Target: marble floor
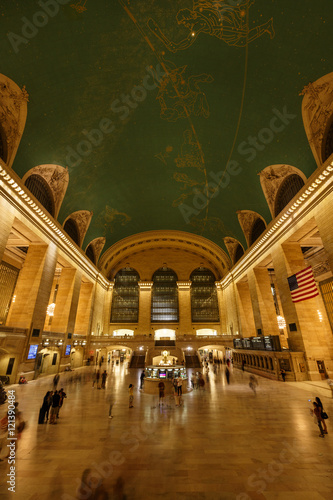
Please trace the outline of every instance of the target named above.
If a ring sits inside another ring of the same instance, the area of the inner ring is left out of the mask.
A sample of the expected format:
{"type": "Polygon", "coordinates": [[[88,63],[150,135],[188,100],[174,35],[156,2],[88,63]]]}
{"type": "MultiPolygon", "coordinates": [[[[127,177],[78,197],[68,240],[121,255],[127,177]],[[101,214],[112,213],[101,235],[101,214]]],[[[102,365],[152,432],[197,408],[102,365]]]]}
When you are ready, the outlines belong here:
{"type": "MultiPolygon", "coordinates": [[[[308,400],[320,395],[327,413],[333,417],[333,400],[329,391],[315,384],[284,383],[260,378],[256,396],[249,387],[249,374],[234,370],[229,386],[221,370],[216,376],[212,374],[204,392],[195,390],[183,396],[183,406],[176,408],[172,397],[159,406],[157,397],[142,393],[139,389],[140,370],[128,370],[125,364],[110,370],[105,391],[93,388],[89,376],[89,367],[62,376],[58,387],[64,387],[67,396],[57,425],[38,425],[38,414],[44,394],[52,387],[52,376],[31,382],[25,386],[14,386],[17,401],[27,423],[17,450],[15,477],[16,486],[15,493],[8,492],[6,483],[9,466],[6,460],[0,463],[0,498],[21,500],[58,500],[124,498],[128,500],[184,499],[259,500],[331,500],[333,496],[333,429],[329,418],[328,423],[328,435],[321,439],[309,411],[311,404],[308,400]],[[85,469],[91,469],[91,482],[104,482],[99,488],[108,492],[108,496],[98,495],[87,487],[78,494],[82,474],[85,469]],[[134,408],[128,409],[128,383],[134,383],[134,408]],[[112,420],[108,418],[109,401],[114,401],[112,420]],[[69,378],[82,373],[81,382],[69,378]]],[[[6,404],[0,407],[0,417],[6,410],[6,404]]]]}

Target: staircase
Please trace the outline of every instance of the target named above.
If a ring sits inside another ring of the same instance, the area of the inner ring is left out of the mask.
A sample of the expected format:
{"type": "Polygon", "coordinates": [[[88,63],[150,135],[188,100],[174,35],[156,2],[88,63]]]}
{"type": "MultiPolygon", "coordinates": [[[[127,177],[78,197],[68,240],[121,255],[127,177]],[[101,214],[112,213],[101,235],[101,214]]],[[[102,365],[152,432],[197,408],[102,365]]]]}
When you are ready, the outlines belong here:
{"type": "Polygon", "coordinates": [[[129,368],[145,368],[145,355],[139,355],[133,354],[133,356],[132,356],[129,368]]]}
{"type": "Polygon", "coordinates": [[[185,364],[186,368],[202,368],[202,367],[197,355],[185,355],[185,364]]]}

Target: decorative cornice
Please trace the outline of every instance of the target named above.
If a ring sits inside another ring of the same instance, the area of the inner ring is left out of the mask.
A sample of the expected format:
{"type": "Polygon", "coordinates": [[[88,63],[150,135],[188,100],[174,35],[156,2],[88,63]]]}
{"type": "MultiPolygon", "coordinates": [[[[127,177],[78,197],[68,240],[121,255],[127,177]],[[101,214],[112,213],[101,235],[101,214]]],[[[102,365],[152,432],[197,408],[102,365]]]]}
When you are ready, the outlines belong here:
{"type": "Polygon", "coordinates": [[[257,261],[260,260],[261,255],[268,251],[276,242],[280,238],[295,225],[299,223],[303,217],[307,215],[327,194],[333,191],[333,161],[329,161],[320,168],[316,170],[308,180],[308,181],[291,202],[285,207],[284,211],[269,224],[266,230],[256,244],[248,249],[242,258],[220,282],[224,290],[229,285],[232,280],[234,281],[239,277],[257,261]]]}
{"type": "Polygon", "coordinates": [[[177,285],[179,290],[190,290],[190,289],[192,282],[190,281],[177,281],[177,285]]]}
{"type": "Polygon", "coordinates": [[[150,291],[154,283],[151,281],[139,281],[138,284],[140,291],[150,291]]]}
{"type": "Polygon", "coordinates": [[[11,205],[21,213],[48,238],[56,244],[60,250],[76,263],[76,265],[88,274],[93,280],[98,282],[103,288],[107,289],[109,285],[109,281],[101,274],[94,264],[90,261],[82,250],[69,239],[61,226],[46,212],[44,208],[32,194],[26,189],[21,180],[16,173],[9,169],[4,162],[0,158],[0,189],[3,195],[11,205]]]}

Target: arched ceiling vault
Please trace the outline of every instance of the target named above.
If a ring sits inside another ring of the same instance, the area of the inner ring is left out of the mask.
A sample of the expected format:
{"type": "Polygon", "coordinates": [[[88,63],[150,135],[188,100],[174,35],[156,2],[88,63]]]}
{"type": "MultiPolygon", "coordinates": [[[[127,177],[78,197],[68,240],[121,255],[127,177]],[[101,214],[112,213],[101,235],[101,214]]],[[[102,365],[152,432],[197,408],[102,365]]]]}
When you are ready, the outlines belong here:
{"type": "MultiPolygon", "coordinates": [[[[27,121],[12,168],[21,176],[38,165],[58,165],[68,169],[69,183],[59,214],[61,225],[70,214],[84,210],[94,214],[83,243],[83,249],[95,238],[106,237],[105,249],[132,235],[156,229],[182,231],[202,236],[223,247],[223,238],[230,237],[246,243],[237,219],[237,210],[250,210],[258,213],[269,223],[271,215],[257,174],[270,165],[294,165],[308,178],[317,166],[319,145],[311,151],[302,120],[302,91],[306,98],[306,106],[319,96],[328,97],[328,90],[309,85],[331,72],[331,27],[326,17],[327,1],[308,2],[306,9],[289,0],[261,0],[237,2],[201,0],[187,0],[130,2],[126,0],[95,2],[91,0],[73,0],[69,2],[4,2],[0,25],[1,73],[17,86],[18,91],[10,97],[0,81],[0,114],[1,134],[7,134],[9,142],[21,136],[25,120],[7,114],[27,106],[27,121]]],[[[312,126],[312,114],[306,110],[306,127],[312,126]]]]}

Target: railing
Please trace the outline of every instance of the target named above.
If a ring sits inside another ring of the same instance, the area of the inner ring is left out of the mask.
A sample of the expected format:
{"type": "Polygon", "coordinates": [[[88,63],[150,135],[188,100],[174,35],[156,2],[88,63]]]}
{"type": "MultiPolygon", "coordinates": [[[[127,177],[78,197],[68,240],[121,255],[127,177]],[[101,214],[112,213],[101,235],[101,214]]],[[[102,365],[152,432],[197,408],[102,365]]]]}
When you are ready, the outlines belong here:
{"type": "Polygon", "coordinates": [[[28,330],[26,329],[19,328],[6,326],[0,326],[0,335],[1,337],[8,336],[27,336],[27,334],[28,330]]]}

